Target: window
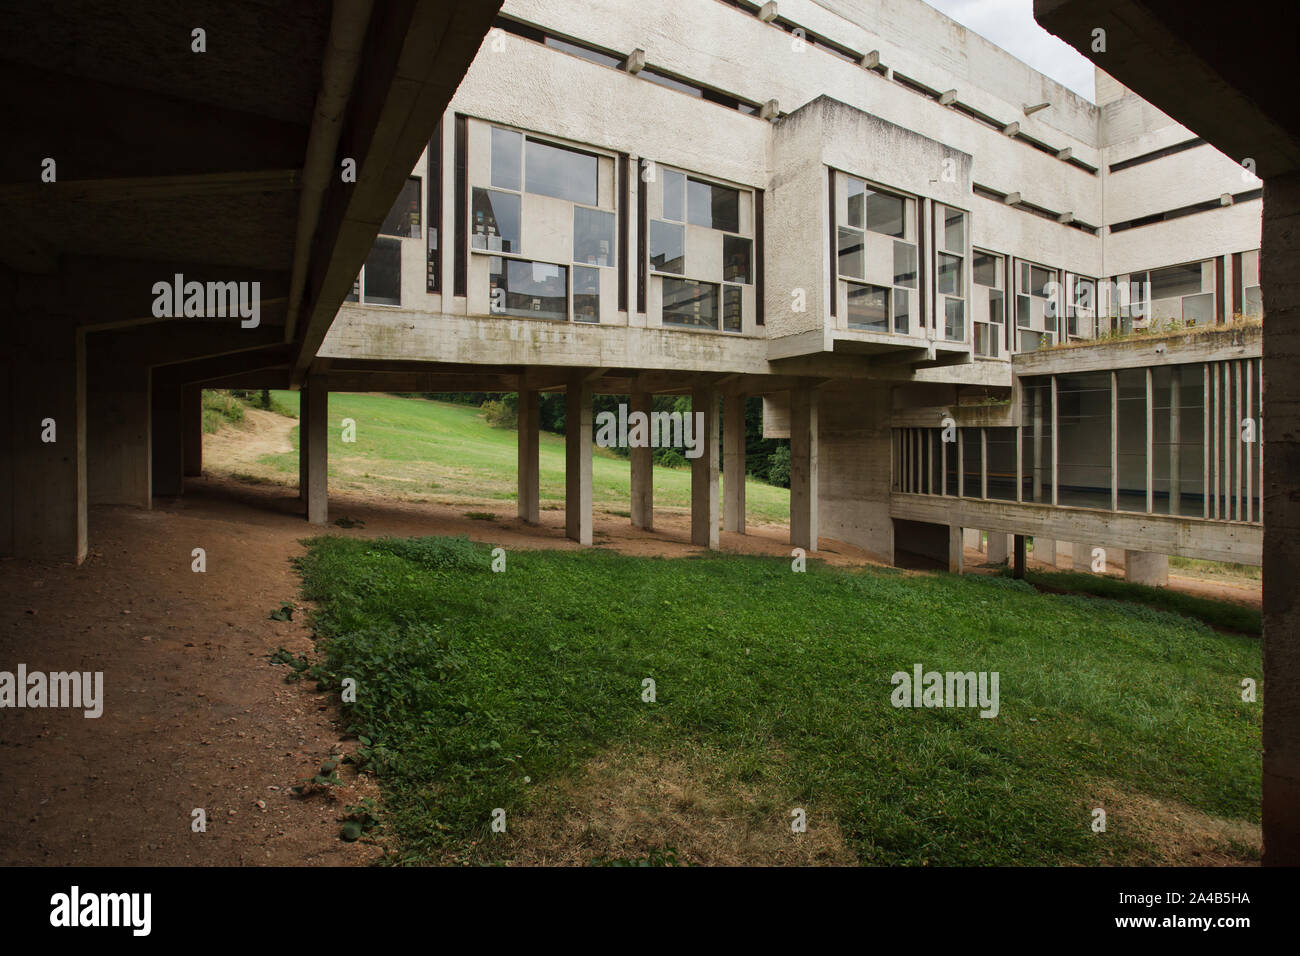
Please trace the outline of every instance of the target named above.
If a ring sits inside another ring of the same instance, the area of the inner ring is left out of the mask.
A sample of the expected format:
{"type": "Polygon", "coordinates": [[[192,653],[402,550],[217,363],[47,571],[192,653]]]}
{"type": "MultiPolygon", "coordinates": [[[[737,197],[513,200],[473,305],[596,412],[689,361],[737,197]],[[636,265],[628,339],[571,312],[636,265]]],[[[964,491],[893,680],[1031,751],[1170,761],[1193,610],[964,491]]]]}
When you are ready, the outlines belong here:
{"type": "Polygon", "coordinates": [[[684,174],[671,170],[662,170],[663,190],[662,195],[663,219],[679,222],[685,222],[686,192],[686,178],[684,174]]]}
{"type": "Polygon", "coordinates": [[[440,232],[442,217],[443,127],[440,119],[430,140],[427,153],[428,171],[428,183],[426,243],[426,293],[441,293],[442,283],[441,277],[440,232]]]}
{"type": "Polygon", "coordinates": [[[1017,259],[1016,279],[1016,333],[1017,351],[1034,351],[1042,344],[1052,345],[1056,339],[1058,318],[1057,301],[1059,275],[1058,270],[1017,259]]]}
{"type": "Polygon", "coordinates": [[[530,138],[526,141],[526,191],[533,193],[593,206],[598,204],[598,160],[594,154],[582,152],[530,138]]]}
{"type": "Polygon", "coordinates": [[[726,284],[723,288],[723,307],[722,330],[728,332],[743,332],[743,294],[740,287],[726,284]]]}
{"type": "Polygon", "coordinates": [[[1149,309],[1147,315],[1148,321],[1181,324],[1214,324],[1216,308],[1215,289],[1217,268],[1215,259],[1196,262],[1152,270],[1148,274],[1149,309]]]}
{"type": "Polygon", "coordinates": [[[491,307],[494,314],[565,321],[568,319],[568,267],[561,265],[498,257],[493,257],[490,266],[490,285],[491,307]]]}
{"type": "Polygon", "coordinates": [[[1072,338],[1095,338],[1097,334],[1095,301],[1096,295],[1095,281],[1089,278],[1067,274],[1067,297],[1066,301],[1067,335],[1072,338]]]}
{"type": "Polygon", "coordinates": [[[967,341],[966,316],[966,281],[965,270],[967,226],[967,214],[959,209],[935,202],[935,217],[936,235],[941,237],[936,255],[936,275],[939,300],[935,305],[942,309],[944,321],[944,336],[948,341],[967,341]]]}
{"type": "Polygon", "coordinates": [[[520,192],[522,186],[522,134],[494,127],[491,132],[491,186],[520,192]]]}
{"type": "Polygon", "coordinates": [[[520,195],[476,187],[473,191],[471,241],[474,248],[500,252],[520,252],[520,243],[521,219],[520,195]]]}
{"type": "Polygon", "coordinates": [[[973,284],[971,303],[975,355],[984,357],[995,358],[1001,354],[1001,344],[1005,338],[1005,258],[994,253],[973,250],[971,276],[973,284]]]}
{"type": "Polygon", "coordinates": [[[409,177],[380,228],[379,234],[403,238],[421,238],[421,180],[417,177],[409,177]]]}
{"type": "Polygon", "coordinates": [[[613,213],[590,209],[582,206],[574,206],[574,262],[590,265],[613,266],[615,262],[614,250],[615,218],[613,213]]]}
{"type": "Polygon", "coordinates": [[[743,283],[747,284],[751,282],[751,263],[752,243],[750,239],[738,236],[724,235],[723,240],[723,263],[724,273],[723,277],[725,281],[743,283]]]}
{"type": "Polygon", "coordinates": [[[663,282],[663,296],[662,319],[664,325],[704,328],[716,330],[718,326],[718,303],[719,287],[715,284],[683,279],[665,278],[663,282]]]}
{"type": "Polygon", "coordinates": [[[913,291],[918,289],[919,264],[913,199],[876,189],[852,176],[837,174],[832,178],[835,185],[835,202],[837,275],[841,280],[848,303],[847,326],[852,329],[912,335],[913,291]]]}
{"type": "Polygon", "coordinates": [[[738,190],[690,178],[687,181],[687,209],[690,223],[729,232],[738,232],[740,228],[739,215],[739,194],[738,190]]]}
{"type": "Polygon", "coordinates": [[[579,322],[598,323],[600,319],[600,269],[575,266],[573,298],[574,302],[574,320],[579,322]]]}
{"type": "Polygon", "coordinates": [[[401,242],[393,239],[377,238],[367,259],[360,278],[360,296],[363,303],[397,306],[401,305],[401,242]]]}
{"type": "Polygon", "coordinates": [[[1239,311],[1245,316],[1251,318],[1263,318],[1262,294],[1259,277],[1259,266],[1260,250],[1243,252],[1240,256],[1241,277],[1238,281],[1242,289],[1242,300],[1239,304],[1239,311]]]}
{"type": "Polygon", "coordinates": [[[1202,291],[1202,271],[1201,262],[1177,266],[1162,269],[1152,270],[1149,275],[1151,300],[1156,300],[1198,293],[1202,291]]]}
{"type": "Polygon", "coordinates": [[[883,332],[891,331],[890,321],[889,288],[852,283],[849,287],[847,316],[849,328],[883,332]]]}
{"type": "Polygon", "coordinates": [[[650,256],[652,269],[659,272],[683,274],[685,270],[685,232],[683,226],[671,223],[652,220],[650,224],[650,256]]]}

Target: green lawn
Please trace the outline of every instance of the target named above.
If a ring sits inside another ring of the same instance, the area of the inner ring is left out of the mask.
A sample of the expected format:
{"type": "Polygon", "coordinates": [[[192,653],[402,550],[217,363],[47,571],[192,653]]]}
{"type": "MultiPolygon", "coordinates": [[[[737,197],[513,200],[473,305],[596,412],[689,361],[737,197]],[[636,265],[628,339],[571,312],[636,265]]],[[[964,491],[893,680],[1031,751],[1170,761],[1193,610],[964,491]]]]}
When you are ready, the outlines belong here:
{"type": "MultiPolygon", "coordinates": [[[[329,405],[329,473],[332,489],[366,491],[435,501],[502,501],[501,512],[513,514],[516,495],[516,431],[489,427],[478,408],[378,394],[331,393],[329,405]],[[356,422],[356,443],[342,443],[341,422],[348,417],[356,422]]],[[[628,514],[631,478],[628,460],[598,447],[593,460],[593,506],[595,510],[628,514]]],[[[539,439],[540,498],[542,509],[564,508],[564,437],[543,431],[539,439]]],[[[756,522],[788,522],[789,491],[750,478],[746,488],[747,515],[756,522]]],[[[690,509],[690,469],[654,468],[655,508],[690,509]]],[[[294,452],[262,458],[268,477],[296,482],[298,429],[291,434],[294,452]]],[[[276,391],[274,398],[296,412],[300,393],[276,391]]]]}
{"type": "MultiPolygon", "coordinates": [[[[506,572],[492,573],[488,548],[456,540],[377,541],[315,538],[301,564],[305,597],[313,602],[324,686],[334,689],[347,677],[357,680],[358,702],[344,705],[345,723],[369,741],[383,793],[382,831],[398,862],[499,862],[526,853],[523,834],[489,830],[495,807],[517,822],[545,812],[600,757],[627,753],[678,754],[720,786],[753,793],[751,827],[788,829],[790,807],[806,808],[811,825],[832,820],[852,857],[865,864],[1081,864],[1152,859],[1143,807],[1153,801],[1234,821],[1259,821],[1261,705],[1241,701],[1242,678],[1261,680],[1260,646],[1255,638],[1215,632],[1200,622],[1133,603],[1037,592],[1028,584],[994,576],[911,575],[888,569],[842,570],[810,562],[806,575],[792,573],[789,561],[727,555],[670,560],[627,557],[601,550],[509,553],[506,572]],[[908,709],[891,706],[891,675],[920,663],[926,670],[999,672],[1000,713],[988,720],[972,709],[908,709]],[[1108,794],[1106,833],[1089,828],[1100,794],[1108,794]],[[644,679],[656,681],[657,701],[642,702],[644,679]]],[[[341,395],[331,416],[355,409],[371,442],[417,427],[412,420],[387,421],[382,400],[341,395]]],[[[443,431],[423,441],[451,441],[458,419],[469,433],[471,418],[438,406],[443,431]]],[[[479,442],[474,456],[490,462],[489,442],[479,442]]],[[[663,847],[690,858],[691,847],[663,847]]],[[[1255,851],[1234,844],[1239,859],[1255,851]]]]}

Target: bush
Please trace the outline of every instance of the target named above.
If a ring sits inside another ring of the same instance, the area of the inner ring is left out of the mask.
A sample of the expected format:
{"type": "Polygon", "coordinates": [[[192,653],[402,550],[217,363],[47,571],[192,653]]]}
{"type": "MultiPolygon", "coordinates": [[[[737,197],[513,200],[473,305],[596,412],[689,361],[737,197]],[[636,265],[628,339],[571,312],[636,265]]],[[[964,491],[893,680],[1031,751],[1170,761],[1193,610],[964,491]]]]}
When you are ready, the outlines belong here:
{"type": "Polygon", "coordinates": [[[518,414],[517,407],[513,407],[502,400],[490,400],[483,403],[480,407],[485,413],[485,417],[488,424],[493,427],[504,428],[517,428],[518,414]]]}
{"type": "Polygon", "coordinates": [[[238,424],[244,420],[244,404],[229,391],[209,390],[204,389],[202,393],[203,422],[202,427],[204,432],[209,434],[217,432],[221,426],[227,423],[238,424]]]}
{"type": "Polygon", "coordinates": [[[790,470],[790,451],[788,445],[779,445],[769,457],[768,480],[771,485],[785,488],[789,488],[790,470]]]}
{"type": "Polygon", "coordinates": [[[687,461],[680,453],[673,449],[659,449],[654,455],[654,459],[656,464],[662,467],[673,468],[686,467],[687,461]]]}

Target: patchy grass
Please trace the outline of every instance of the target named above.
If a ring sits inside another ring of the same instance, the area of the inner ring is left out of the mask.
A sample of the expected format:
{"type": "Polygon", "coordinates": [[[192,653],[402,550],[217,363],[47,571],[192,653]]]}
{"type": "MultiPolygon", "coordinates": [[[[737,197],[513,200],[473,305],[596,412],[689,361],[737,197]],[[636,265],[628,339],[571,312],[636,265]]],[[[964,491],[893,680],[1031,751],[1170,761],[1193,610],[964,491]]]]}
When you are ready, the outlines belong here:
{"type": "Polygon", "coordinates": [[[329,687],[350,676],[358,682],[357,702],[344,706],[346,723],[370,740],[385,800],[382,816],[394,862],[858,863],[956,865],[1124,863],[1162,859],[1159,836],[1125,823],[1127,808],[1155,805],[1225,823],[1197,845],[1241,862],[1254,850],[1237,839],[1259,821],[1261,707],[1241,701],[1240,680],[1262,678],[1259,642],[1146,606],[1073,594],[1048,594],[1003,577],[904,574],[890,569],[843,570],[811,562],[806,574],[793,574],[786,560],[714,555],[675,560],[635,558],[602,551],[511,552],[506,573],[491,573],[489,549],[463,540],[319,538],[300,562],[329,687]],[[985,720],[974,709],[895,709],[890,675],[918,664],[937,671],[998,671],[1001,713],[985,720]],[[1119,820],[1102,835],[1091,832],[1091,807],[1114,796],[1119,820]],[[794,809],[807,812],[808,832],[790,832],[794,809]],[[492,813],[506,811],[506,833],[491,832],[492,813]]]}
{"type": "Polygon", "coordinates": [[[1027,570],[1025,578],[1029,583],[1047,590],[1087,594],[1122,601],[1134,602],[1180,614],[1211,626],[1257,637],[1262,634],[1262,615],[1258,609],[1189,594],[1167,588],[1152,587],[1129,582],[1112,576],[1084,572],[1027,570]]]}

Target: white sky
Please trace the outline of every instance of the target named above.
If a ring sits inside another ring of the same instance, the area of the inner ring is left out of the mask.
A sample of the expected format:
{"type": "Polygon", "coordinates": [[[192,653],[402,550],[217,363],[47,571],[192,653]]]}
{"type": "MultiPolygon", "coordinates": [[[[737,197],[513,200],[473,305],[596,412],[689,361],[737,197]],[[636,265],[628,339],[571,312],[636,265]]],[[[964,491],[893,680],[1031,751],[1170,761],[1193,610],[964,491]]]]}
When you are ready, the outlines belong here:
{"type": "Polygon", "coordinates": [[[1090,101],[1095,102],[1094,65],[1072,48],[1040,27],[1032,17],[1032,0],[925,0],[928,4],[1007,51],[1033,68],[1057,81],[1090,101]]]}

